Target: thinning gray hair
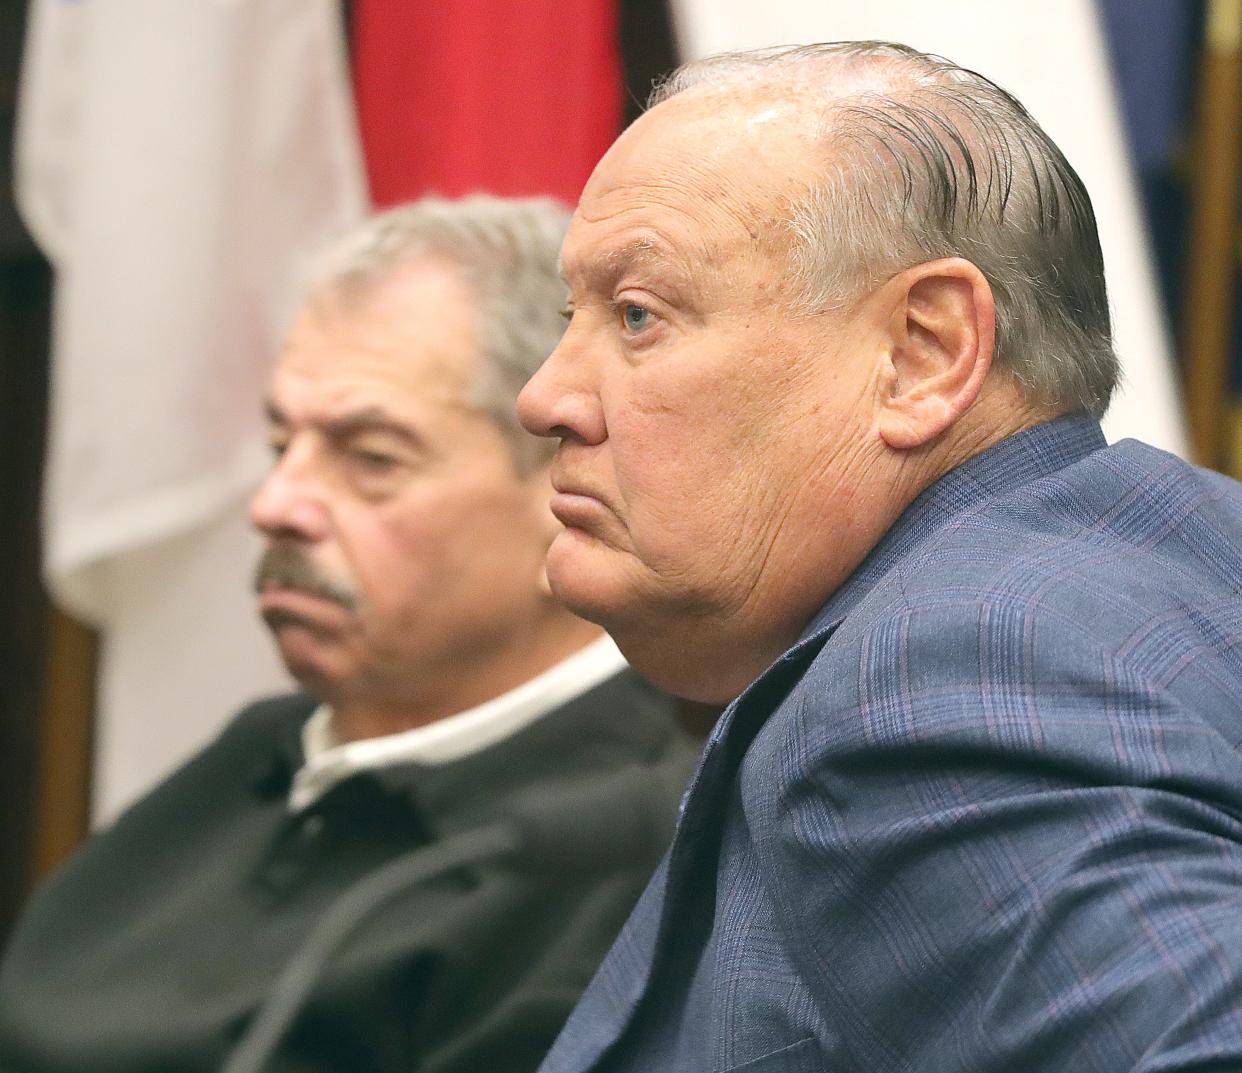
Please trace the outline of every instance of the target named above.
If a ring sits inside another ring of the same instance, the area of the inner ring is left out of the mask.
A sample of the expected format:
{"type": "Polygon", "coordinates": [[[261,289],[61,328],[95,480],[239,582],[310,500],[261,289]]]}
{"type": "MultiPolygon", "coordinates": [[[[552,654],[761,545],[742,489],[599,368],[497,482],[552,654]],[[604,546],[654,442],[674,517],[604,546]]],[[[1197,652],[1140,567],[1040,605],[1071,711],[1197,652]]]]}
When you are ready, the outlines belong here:
{"type": "Polygon", "coordinates": [[[326,290],[367,292],[411,262],[426,257],[442,258],[458,268],[476,297],[480,367],[469,402],[494,421],[510,443],[518,472],[530,473],[550,458],[556,443],[528,434],[518,423],[515,410],[517,395],[558,343],[567,325],[562,314],[567,290],[558,269],[559,249],[569,221],[569,209],[549,198],[504,199],[481,193],[458,200],[430,197],[374,214],[323,251],[310,267],[306,285],[308,294],[326,290]]]}
{"type": "Polygon", "coordinates": [[[976,264],[992,288],[996,311],[995,365],[1019,382],[1029,403],[1062,410],[1085,409],[1099,418],[1106,410],[1121,373],[1113,347],[1102,257],[1093,210],[1085,187],[1062,153],[1015,98],[983,76],[944,59],[893,43],[867,41],[796,46],[719,55],[683,66],[653,92],[651,106],[697,88],[789,94],[819,108],[818,131],[825,157],[809,189],[782,210],[790,235],[797,304],[809,310],[837,307],[908,266],[957,255],[976,264]],[[834,83],[848,86],[852,75],[864,76],[865,91],[834,91],[834,83]]]}

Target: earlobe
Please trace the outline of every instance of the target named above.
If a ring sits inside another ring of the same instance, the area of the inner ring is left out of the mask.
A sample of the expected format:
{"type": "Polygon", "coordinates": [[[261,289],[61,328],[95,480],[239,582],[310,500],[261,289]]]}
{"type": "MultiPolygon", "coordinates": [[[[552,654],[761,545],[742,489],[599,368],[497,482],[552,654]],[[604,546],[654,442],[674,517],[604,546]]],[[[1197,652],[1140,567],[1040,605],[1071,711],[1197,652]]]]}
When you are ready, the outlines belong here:
{"type": "Polygon", "coordinates": [[[991,366],[994,335],[994,305],[991,290],[977,266],[958,257],[919,264],[893,278],[887,286],[893,311],[890,321],[890,346],[880,378],[878,432],[888,447],[908,451],[930,442],[954,424],[975,401],[991,366]]]}

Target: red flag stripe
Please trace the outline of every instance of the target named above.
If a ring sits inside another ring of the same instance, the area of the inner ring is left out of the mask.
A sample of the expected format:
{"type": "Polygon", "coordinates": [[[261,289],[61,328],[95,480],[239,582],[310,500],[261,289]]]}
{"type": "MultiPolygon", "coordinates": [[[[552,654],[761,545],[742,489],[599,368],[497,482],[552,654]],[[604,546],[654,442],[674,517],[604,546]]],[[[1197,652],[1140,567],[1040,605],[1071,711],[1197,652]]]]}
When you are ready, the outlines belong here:
{"type": "Polygon", "coordinates": [[[479,190],[510,196],[548,194],[574,204],[596,161],[619,132],[622,114],[622,75],[619,55],[616,0],[448,0],[430,5],[403,0],[357,0],[354,11],[354,71],[359,122],[373,203],[381,207],[432,192],[453,196],[479,190]]]}

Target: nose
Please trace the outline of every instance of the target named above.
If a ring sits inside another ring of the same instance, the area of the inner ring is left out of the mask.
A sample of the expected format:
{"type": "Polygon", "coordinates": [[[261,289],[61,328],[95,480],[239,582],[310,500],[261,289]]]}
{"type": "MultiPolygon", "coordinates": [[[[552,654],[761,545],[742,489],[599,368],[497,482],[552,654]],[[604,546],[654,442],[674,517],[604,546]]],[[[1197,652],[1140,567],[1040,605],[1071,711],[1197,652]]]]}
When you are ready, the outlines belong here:
{"type": "Polygon", "coordinates": [[[586,355],[574,339],[574,329],[572,324],[558,346],[522,390],[517,400],[517,413],[522,426],[535,435],[592,444],[602,443],[607,437],[607,428],[597,388],[592,382],[591,367],[586,355]]]}
{"type": "Polygon", "coordinates": [[[252,498],[249,509],[250,520],[257,529],[269,537],[310,543],[324,539],[330,531],[330,514],[322,483],[314,478],[312,459],[298,453],[290,446],[279,458],[252,498]]]}

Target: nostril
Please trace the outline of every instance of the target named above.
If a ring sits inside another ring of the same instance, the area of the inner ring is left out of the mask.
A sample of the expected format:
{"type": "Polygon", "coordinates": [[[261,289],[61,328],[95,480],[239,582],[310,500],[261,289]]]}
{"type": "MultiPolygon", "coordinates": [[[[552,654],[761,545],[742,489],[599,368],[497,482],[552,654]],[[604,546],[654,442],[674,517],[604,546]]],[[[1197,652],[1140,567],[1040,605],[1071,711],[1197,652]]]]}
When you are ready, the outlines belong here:
{"type": "Polygon", "coordinates": [[[302,530],[290,524],[281,523],[277,522],[263,527],[265,533],[272,540],[290,543],[301,543],[306,540],[306,536],[302,530]]]}

